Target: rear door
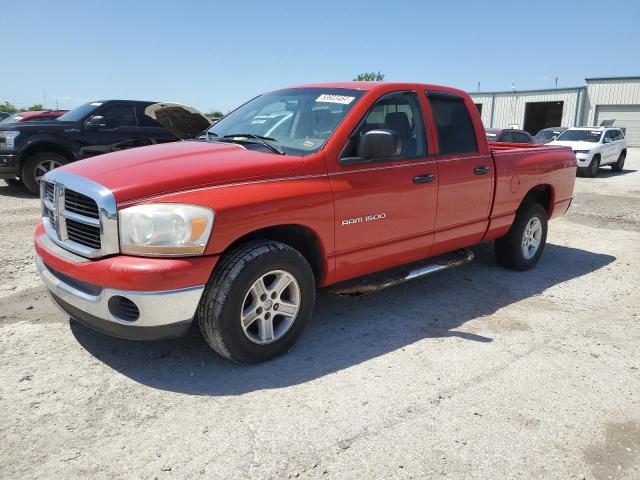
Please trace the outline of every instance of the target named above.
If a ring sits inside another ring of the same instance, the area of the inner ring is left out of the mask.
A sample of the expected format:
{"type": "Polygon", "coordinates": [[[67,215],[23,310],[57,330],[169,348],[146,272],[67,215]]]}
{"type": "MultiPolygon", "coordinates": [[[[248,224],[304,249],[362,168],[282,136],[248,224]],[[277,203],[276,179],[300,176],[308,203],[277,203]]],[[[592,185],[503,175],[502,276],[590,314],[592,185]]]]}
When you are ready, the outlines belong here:
{"type": "Polygon", "coordinates": [[[439,182],[438,205],[435,226],[435,234],[433,254],[477,243],[482,239],[487,228],[493,193],[494,175],[493,159],[489,151],[480,152],[474,126],[466,103],[463,97],[453,94],[434,91],[427,91],[427,98],[433,114],[437,135],[438,149],[436,155],[439,182]]]}
{"type": "Polygon", "coordinates": [[[329,160],[330,169],[329,176],[335,199],[335,232],[336,266],[352,276],[428,256],[432,244],[437,198],[437,178],[434,158],[428,156],[425,124],[417,92],[400,91],[387,94],[378,99],[351,135],[339,158],[355,157],[360,138],[368,131],[376,129],[394,130],[400,138],[402,147],[400,155],[392,158],[356,165],[341,165],[339,159],[329,160]]]}

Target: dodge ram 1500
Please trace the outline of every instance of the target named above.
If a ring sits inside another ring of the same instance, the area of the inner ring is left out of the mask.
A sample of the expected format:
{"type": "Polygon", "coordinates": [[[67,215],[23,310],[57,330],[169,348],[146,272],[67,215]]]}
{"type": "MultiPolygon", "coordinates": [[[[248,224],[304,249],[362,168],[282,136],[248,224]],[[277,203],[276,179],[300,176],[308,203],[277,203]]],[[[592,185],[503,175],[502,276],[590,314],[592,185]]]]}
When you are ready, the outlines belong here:
{"type": "Polygon", "coordinates": [[[236,109],[209,129],[204,139],[136,148],[70,164],[48,172],[41,183],[42,220],[34,234],[38,268],[54,302],[74,320],[108,334],[131,339],[154,339],[179,336],[196,323],[209,345],[222,356],[241,362],[262,361],[288,350],[311,318],[317,287],[332,287],[336,293],[362,294],[472,260],[473,254],[467,247],[493,240],[498,262],[511,269],[526,270],[537,264],[545,246],[548,220],[564,214],[571,202],[577,163],[571,148],[528,144],[487,143],[479,115],[469,95],[456,89],[425,84],[352,82],[300,86],[263,94],[236,109]]]}

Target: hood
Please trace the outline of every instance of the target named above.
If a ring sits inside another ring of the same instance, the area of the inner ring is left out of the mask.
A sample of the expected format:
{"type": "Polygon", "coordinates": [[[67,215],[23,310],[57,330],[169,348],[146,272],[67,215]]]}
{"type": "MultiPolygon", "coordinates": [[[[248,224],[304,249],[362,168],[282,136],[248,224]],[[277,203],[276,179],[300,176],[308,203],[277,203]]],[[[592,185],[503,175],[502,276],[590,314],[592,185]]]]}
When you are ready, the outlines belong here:
{"type": "Polygon", "coordinates": [[[156,103],[146,107],[144,112],[148,116],[154,119],[165,128],[181,139],[191,139],[196,137],[211,126],[211,121],[200,112],[189,106],[173,103],[156,103]]]}
{"type": "Polygon", "coordinates": [[[577,141],[552,141],[547,145],[554,146],[565,146],[570,147],[574,150],[592,150],[600,144],[595,142],[577,141]]]}
{"type": "Polygon", "coordinates": [[[81,122],[59,121],[54,118],[50,120],[34,122],[25,121],[16,123],[0,123],[0,130],[38,131],[44,131],[48,132],[52,130],[63,130],[71,128],[81,128],[81,122]]]}
{"type": "Polygon", "coordinates": [[[109,188],[113,193],[118,203],[167,193],[230,183],[250,179],[267,178],[289,173],[299,169],[304,163],[304,157],[281,155],[246,149],[238,144],[196,141],[183,141],[125,150],[102,155],[69,164],[61,168],[66,171],[86,178],[109,188]]]}

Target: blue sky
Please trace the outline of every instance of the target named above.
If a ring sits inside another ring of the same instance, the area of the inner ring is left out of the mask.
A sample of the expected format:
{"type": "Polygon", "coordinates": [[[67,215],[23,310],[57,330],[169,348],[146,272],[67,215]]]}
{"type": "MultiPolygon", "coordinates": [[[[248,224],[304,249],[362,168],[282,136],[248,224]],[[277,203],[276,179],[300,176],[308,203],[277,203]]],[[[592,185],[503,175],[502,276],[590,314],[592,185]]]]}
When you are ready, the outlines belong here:
{"type": "Polygon", "coordinates": [[[351,80],[358,72],[382,70],[389,81],[414,81],[449,85],[475,92],[479,81],[483,90],[509,90],[513,80],[519,90],[552,87],[557,76],[559,86],[582,86],[585,77],[640,75],[640,0],[596,1],[401,1],[388,2],[335,0],[313,1],[174,1],[0,0],[3,46],[0,79],[0,99],[23,107],[41,101],[46,88],[47,106],[72,107],[91,99],[122,98],[173,101],[189,104],[204,111],[214,108],[226,111],[261,92],[303,82],[351,80]]]}

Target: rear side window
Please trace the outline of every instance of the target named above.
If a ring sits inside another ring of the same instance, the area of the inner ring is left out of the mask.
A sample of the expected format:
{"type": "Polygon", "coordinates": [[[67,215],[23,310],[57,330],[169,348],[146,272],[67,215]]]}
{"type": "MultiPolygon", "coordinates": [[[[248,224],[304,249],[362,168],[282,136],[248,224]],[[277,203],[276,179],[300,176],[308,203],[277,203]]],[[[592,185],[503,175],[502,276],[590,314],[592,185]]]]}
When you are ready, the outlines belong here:
{"type": "Polygon", "coordinates": [[[504,132],[500,137],[500,142],[512,143],[516,143],[515,142],[514,134],[511,132],[504,132]]]}
{"type": "Polygon", "coordinates": [[[529,138],[526,134],[519,132],[513,132],[514,139],[516,143],[528,143],[530,142],[529,138]]]}
{"type": "Polygon", "coordinates": [[[471,118],[462,98],[454,95],[442,95],[432,92],[427,92],[428,98],[431,105],[438,132],[440,154],[472,153],[477,151],[476,137],[471,118]]]}

